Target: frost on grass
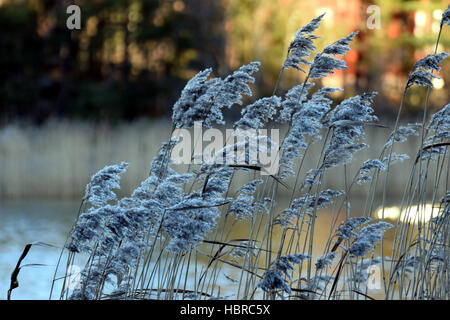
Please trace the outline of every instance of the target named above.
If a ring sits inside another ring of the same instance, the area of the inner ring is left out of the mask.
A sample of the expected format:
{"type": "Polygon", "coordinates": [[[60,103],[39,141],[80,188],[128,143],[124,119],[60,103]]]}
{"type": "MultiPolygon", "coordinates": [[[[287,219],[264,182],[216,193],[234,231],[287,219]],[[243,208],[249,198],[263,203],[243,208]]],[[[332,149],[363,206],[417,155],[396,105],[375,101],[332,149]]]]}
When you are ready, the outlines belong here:
{"type": "Polygon", "coordinates": [[[340,103],[329,115],[328,123],[332,131],[332,135],[329,143],[326,149],[323,164],[323,168],[331,168],[343,164],[349,163],[352,159],[353,154],[360,150],[368,147],[368,145],[358,142],[365,137],[364,127],[379,120],[373,113],[371,105],[376,94],[377,93],[373,92],[349,98],[340,103]]]}
{"type": "Polygon", "coordinates": [[[450,136],[450,103],[446,105],[432,116],[429,124],[426,131],[434,133],[428,137],[425,142],[425,146],[422,151],[421,156],[421,160],[435,160],[437,156],[445,154],[447,147],[445,144],[449,142],[450,136]]]}
{"type": "MultiPolygon", "coordinates": [[[[295,87],[288,91],[282,104],[283,107],[277,120],[282,123],[286,122],[290,122],[290,129],[282,144],[283,153],[280,160],[280,170],[279,175],[281,179],[286,179],[289,175],[294,175],[295,159],[302,158],[302,150],[307,149],[306,137],[315,137],[315,141],[321,138],[318,134],[323,127],[322,118],[329,112],[332,101],[326,96],[338,90],[343,90],[339,88],[324,87],[312,95],[311,99],[307,99],[308,93],[313,84],[305,82],[303,84],[295,87]]],[[[349,44],[357,33],[357,31],[329,45],[320,53],[316,54],[312,63],[304,62],[305,65],[310,65],[309,78],[314,79],[322,78],[333,73],[335,69],[342,70],[347,67],[345,61],[336,58],[337,55],[343,55],[350,50],[349,44]]],[[[316,51],[312,43],[312,38],[306,41],[300,29],[294,41],[300,42],[305,41],[311,44],[306,51],[301,51],[302,57],[316,51]]],[[[320,16],[305,30],[315,30],[322,16],[320,16]]],[[[364,95],[364,98],[371,99],[370,95],[364,95]]]]}
{"type": "Polygon", "coordinates": [[[271,268],[264,273],[262,281],[258,282],[258,287],[262,289],[264,292],[271,293],[278,293],[283,294],[283,292],[290,294],[292,291],[290,285],[287,281],[292,281],[292,277],[290,273],[294,271],[294,265],[298,264],[302,261],[310,258],[310,256],[301,254],[291,254],[293,255],[282,256],[275,260],[272,264],[271,268]]]}
{"type": "MultiPolygon", "coordinates": [[[[219,166],[203,166],[199,174],[205,177],[205,185],[203,189],[185,193],[182,186],[195,176],[191,173],[177,174],[164,159],[169,144],[165,143],[151,163],[151,175],[136,188],[130,197],[123,198],[115,203],[106,203],[106,200],[117,200],[110,188],[119,188],[119,174],[125,170],[127,164],[107,167],[92,177],[86,198],[93,206],[85,210],[80,216],[71,233],[71,240],[66,247],[72,252],[85,252],[91,254],[92,260],[91,273],[83,271],[81,275],[82,290],[73,290],[71,298],[76,299],[96,299],[96,290],[106,282],[112,284],[116,291],[124,288],[120,279],[124,279],[135,266],[140,255],[148,242],[148,235],[157,238],[166,238],[168,242],[164,249],[173,252],[187,251],[196,246],[216,225],[216,220],[220,214],[219,207],[224,204],[223,193],[227,190],[232,171],[228,168],[219,166]],[[166,165],[167,174],[162,178],[159,173],[166,165]],[[92,196],[102,195],[102,203],[92,196]]],[[[255,182],[248,186],[242,194],[252,191],[259,182],[255,182]]]]}
{"type": "Polygon", "coordinates": [[[371,219],[366,217],[355,217],[357,218],[352,218],[345,221],[340,224],[336,230],[336,234],[339,240],[349,240],[353,237],[357,236],[359,234],[357,233],[361,228],[361,226],[365,225],[371,221],[371,219]]]}
{"type": "Polygon", "coordinates": [[[169,235],[170,241],[167,249],[174,252],[179,252],[183,250],[188,251],[191,247],[195,247],[198,242],[203,240],[204,236],[214,228],[216,224],[216,220],[220,213],[219,209],[209,201],[205,201],[201,197],[188,199],[179,204],[179,208],[171,209],[166,210],[163,223],[163,230],[169,235]]]}
{"type": "Polygon", "coordinates": [[[435,141],[440,140],[443,138],[447,138],[447,134],[450,130],[450,103],[446,105],[432,116],[429,124],[427,129],[435,132],[435,134],[427,139],[430,141],[435,141]]]}
{"type": "Polygon", "coordinates": [[[285,227],[289,225],[294,226],[292,219],[299,218],[303,218],[305,214],[311,217],[313,216],[313,212],[317,209],[330,207],[329,206],[333,203],[333,199],[342,195],[344,193],[340,191],[328,189],[316,194],[307,193],[303,196],[293,200],[289,208],[282,211],[276,218],[275,222],[285,227]]]}
{"type": "Polygon", "coordinates": [[[357,217],[355,218],[351,218],[341,223],[336,230],[337,243],[342,243],[343,240],[348,245],[341,247],[346,251],[348,251],[350,257],[363,257],[374,250],[379,240],[381,240],[386,230],[394,226],[383,221],[377,222],[370,224],[371,219],[367,217],[357,217]]]}
{"type": "Polygon", "coordinates": [[[257,256],[260,249],[254,241],[241,241],[238,246],[233,247],[233,248],[230,254],[231,257],[234,258],[233,261],[238,262],[236,259],[244,259],[253,258],[257,256]]]}
{"type": "Polygon", "coordinates": [[[333,251],[321,256],[318,258],[317,259],[315,265],[316,269],[319,270],[325,269],[331,267],[335,260],[337,256],[337,252],[335,251],[333,251]]]}
{"type": "Polygon", "coordinates": [[[315,49],[313,41],[319,38],[312,33],[320,26],[320,22],[324,15],[323,14],[313,19],[310,23],[309,23],[297,31],[294,40],[290,44],[288,50],[288,55],[283,65],[283,69],[293,68],[304,72],[302,65],[309,66],[311,63],[307,59],[315,49]]]}
{"type": "Polygon", "coordinates": [[[306,101],[309,90],[314,86],[314,83],[307,82],[303,84],[295,86],[289,90],[286,94],[282,103],[282,108],[279,115],[278,120],[281,124],[289,121],[292,119],[292,115],[297,112],[302,103],[306,101]]]}
{"type": "Polygon", "coordinates": [[[414,70],[410,73],[407,84],[407,88],[408,88],[415,84],[431,88],[433,87],[432,79],[439,78],[432,73],[440,71],[440,65],[442,61],[449,55],[445,52],[437,54],[430,54],[423,58],[417,61],[414,66],[414,70]]]}
{"type": "Polygon", "coordinates": [[[111,189],[120,189],[120,175],[125,172],[129,164],[123,161],[121,164],[108,166],[105,167],[92,176],[91,181],[86,187],[86,191],[83,200],[89,202],[94,206],[99,207],[105,205],[109,201],[116,200],[117,198],[116,194],[111,189]]]}
{"type": "Polygon", "coordinates": [[[378,170],[382,171],[386,170],[386,166],[384,163],[377,159],[369,159],[364,162],[359,171],[357,182],[358,184],[362,184],[366,182],[372,181],[372,177],[370,176],[373,171],[378,170]]]}
{"type": "Polygon", "coordinates": [[[417,136],[419,135],[418,128],[420,128],[421,124],[419,123],[410,123],[405,126],[400,126],[397,130],[394,136],[394,132],[392,132],[387,142],[385,143],[384,148],[387,148],[393,145],[394,141],[395,142],[401,143],[407,141],[409,135],[410,136],[417,136]]]}
{"type": "Polygon", "coordinates": [[[222,111],[224,107],[230,108],[233,104],[242,104],[242,94],[251,95],[252,93],[247,83],[254,83],[253,73],[257,72],[260,64],[259,62],[253,62],[244,66],[232,74],[228,76],[223,80],[219,78],[208,79],[212,71],[211,68],[201,71],[189,81],[183,90],[180,97],[173,107],[172,121],[177,128],[191,128],[196,121],[202,121],[206,127],[210,127],[215,123],[220,124],[224,124],[222,111]]]}
{"type": "Polygon", "coordinates": [[[234,126],[235,128],[250,129],[257,129],[262,128],[268,121],[273,119],[273,117],[276,113],[281,104],[281,98],[275,96],[263,98],[256,101],[252,104],[245,107],[241,112],[242,116],[239,120],[235,122],[234,126]]]}
{"type": "Polygon", "coordinates": [[[356,236],[354,241],[348,249],[350,254],[350,256],[363,257],[370,251],[373,251],[378,242],[383,238],[384,232],[388,229],[394,226],[390,224],[385,222],[378,222],[366,226],[360,230],[359,234],[356,236]]]}
{"type": "Polygon", "coordinates": [[[402,162],[405,160],[409,159],[409,156],[406,154],[398,154],[394,152],[393,151],[389,160],[389,156],[384,157],[382,160],[382,161],[386,166],[389,161],[390,165],[394,164],[398,162],[402,162]]]}
{"type": "Polygon", "coordinates": [[[442,16],[441,25],[447,24],[446,25],[450,26],[450,4],[445,10],[442,16]]]}
{"type": "Polygon", "coordinates": [[[281,179],[285,179],[290,176],[295,174],[294,170],[295,166],[295,160],[303,156],[303,150],[307,148],[307,138],[312,137],[315,141],[321,138],[319,134],[323,126],[321,119],[329,109],[333,101],[326,96],[336,91],[343,90],[339,88],[324,87],[315,92],[310,98],[302,103],[301,107],[294,104],[295,99],[303,101],[303,98],[300,99],[301,88],[295,87],[287,93],[283,103],[285,107],[283,109],[279,120],[283,123],[286,119],[291,121],[290,129],[282,144],[282,149],[283,153],[280,160],[280,171],[279,175],[281,179]],[[290,115],[291,111],[294,114],[290,115]]]}
{"type": "Polygon", "coordinates": [[[308,213],[308,211],[316,208],[325,208],[329,206],[332,202],[333,198],[341,196],[344,192],[330,189],[326,189],[328,190],[321,191],[318,195],[314,194],[307,194],[297,199],[293,200],[292,207],[295,210],[302,209],[306,209],[308,213]]]}
{"type": "Polygon", "coordinates": [[[310,79],[318,79],[323,78],[330,74],[333,74],[335,69],[342,70],[347,68],[345,61],[336,58],[337,55],[343,55],[350,50],[349,44],[358,33],[354,32],[347,36],[325,47],[325,48],[322,52],[317,54],[314,59],[310,69],[310,79]]]}
{"type": "Polygon", "coordinates": [[[227,213],[235,216],[237,220],[244,220],[252,217],[257,210],[261,208],[261,205],[258,206],[253,195],[256,191],[257,186],[263,182],[261,179],[256,179],[249,183],[244,185],[239,191],[239,195],[232,201],[227,213]]]}
{"type": "Polygon", "coordinates": [[[257,186],[264,182],[263,181],[262,179],[256,179],[246,184],[241,187],[239,191],[242,194],[246,194],[246,195],[250,194],[254,194],[256,191],[257,186]]]}
{"type": "Polygon", "coordinates": [[[231,214],[236,217],[237,220],[243,220],[252,218],[256,209],[254,205],[254,197],[252,196],[248,196],[240,195],[240,196],[233,200],[228,210],[228,214],[231,214]]]}

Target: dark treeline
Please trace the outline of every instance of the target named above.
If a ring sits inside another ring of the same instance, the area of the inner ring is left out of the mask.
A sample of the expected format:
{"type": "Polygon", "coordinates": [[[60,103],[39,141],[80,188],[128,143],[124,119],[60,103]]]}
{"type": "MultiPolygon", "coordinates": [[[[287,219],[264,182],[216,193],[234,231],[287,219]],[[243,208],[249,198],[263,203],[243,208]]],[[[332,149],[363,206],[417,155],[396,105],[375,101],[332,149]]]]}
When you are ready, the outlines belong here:
{"type": "Polygon", "coordinates": [[[220,1],[187,0],[183,1],[132,0],[111,0],[95,1],[91,0],[69,1],[54,0],[18,1],[10,0],[0,5],[0,92],[1,118],[3,122],[18,118],[30,118],[38,124],[51,117],[74,117],[113,121],[117,119],[129,120],[143,116],[151,117],[166,114],[168,109],[176,99],[185,82],[197,71],[207,66],[216,68],[224,65],[224,53],[223,10],[220,6],[220,1]],[[81,8],[81,30],[69,30],[65,24],[68,18],[67,7],[75,3],[81,8]]]}
{"type": "MultiPolygon", "coordinates": [[[[241,65],[254,60],[262,61],[261,69],[256,76],[254,97],[271,95],[289,43],[298,28],[305,24],[322,9],[331,18],[325,21],[318,42],[319,49],[353,31],[360,31],[346,59],[348,70],[338,73],[327,83],[317,83],[316,89],[322,86],[339,86],[345,88],[346,95],[335,97],[336,103],[349,96],[372,91],[379,92],[375,100],[375,112],[393,118],[400,103],[402,90],[415,61],[433,51],[445,0],[435,0],[430,2],[400,1],[393,7],[388,0],[355,0],[347,10],[338,4],[346,2],[321,0],[316,3],[292,0],[26,0],[0,0],[0,125],[19,119],[28,119],[38,125],[51,118],[85,119],[112,122],[147,117],[168,117],[172,106],[187,81],[200,70],[211,67],[215,76],[224,76],[241,65]],[[80,7],[81,30],[69,30],[65,22],[72,17],[67,8],[74,3],[80,7]],[[369,30],[367,8],[374,3],[380,5],[380,27],[369,30]]],[[[419,120],[425,101],[424,88],[412,88],[403,111],[415,121],[419,120]]],[[[450,67],[445,63],[440,73],[443,79],[430,97],[431,110],[439,109],[448,99],[448,78],[450,67]]],[[[304,73],[285,72],[277,94],[282,95],[291,87],[303,81],[304,73]]],[[[447,51],[450,44],[447,32],[442,32],[440,50],[447,51]]],[[[233,109],[232,113],[238,114],[239,109],[233,109]]]]}

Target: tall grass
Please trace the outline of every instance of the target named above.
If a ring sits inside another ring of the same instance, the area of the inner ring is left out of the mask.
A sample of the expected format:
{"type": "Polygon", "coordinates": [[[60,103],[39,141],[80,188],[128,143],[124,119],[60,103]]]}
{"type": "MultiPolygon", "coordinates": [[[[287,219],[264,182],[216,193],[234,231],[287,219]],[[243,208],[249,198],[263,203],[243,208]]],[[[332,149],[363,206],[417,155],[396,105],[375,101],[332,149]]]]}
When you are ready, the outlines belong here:
{"type": "MultiPolygon", "coordinates": [[[[357,33],[352,33],[317,52],[313,42],[323,14],[300,29],[289,47],[280,75],[287,69],[294,68],[305,72],[304,82],[290,89],[283,97],[278,96],[280,79],[275,86],[273,96],[259,99],[243,109],[241,118],[232,125],[238,129],[259,129],[286,124],[288,128],[278,148],[271,144],[271,151],[280,154],[280,165],[276,174],[262,176],[263,166],[252,163],[234,165],[202,163],[188,166],[187,171],[177,172],[171,161],[172,150],[179,143],[176,139],[165,142],[151,163],[149,177],[127,197],[118,199],[113,189],[119,189],[120,177],[127,169],[128,163],[107,166],[92,177],[80,206],[79,216],[68,239],[55,272],[54,283],[62,281],[62,291],[50,293],[50,298],[93,299],[374,299],[371,285],[377,284],[385,299],[449,299],[448,269],[449,257],[449,161],[450,103],[428,119],[428,99],[434,78],[447,54],[436,52],[416,62],[406,85],[393,131],[383,146],[371,146],[379,149],[379,157],[356,163],[354,154],[366,147],[366,129],[385,130],[371,109],[377,93],[365,93],[335,104],[330,96],[342,89],[325,87],[312,92],[314,81],[346,68],[343,57],[357,33]],[[396,178],[396,168],[407,156],[394,152],[410,135],[420,135],[420,141],[403,193],[401,213],[395,226],[384,221],[392,180],[396,178]],[[399,125],[409,88],[414,85],[429,87],[422,124],[399,125]],[[332,212],[329,224],[329,237],[324,247],[317,248],[317,219],[325,208],[332,212]],[[352,190],[366,184],[367,190],[362,216],[354,217],[352,205],[352,190]],[[75,287],[71,281],[70,268],[81,254],[88,258],[75,287]],[[325,183],[327,176],[341,168],[343,190],[328,189],[325,183]],[[394,247],[389,258],[383,245],[384,232],[395,229],[394,247]],[[376,191],[383,185],[381,218],[373,216],[378,199],[376,191]],[[232,231],[242,224],[249,226],[246,237],[235,238],[232,231]],[[280,208],[280,191],[289,193],[287,208],[280,208]],[[241,175],[248,176],[249,184],[235,185],[241,175]],[[427,220],[425,210],[429,201],[435,209],[427,220]],[[314,160],[312,167],[305,167],[305,158],[312,156],[314,160]],[[312,147],[318,146],[319,153],[309,154],[312,147]]],[[[189,81],[174,107],[172,132],[182,128],[192,128],[194,121],[202,121],[205,127],[223,123],[223,110],[242,103],[242,94],[251,95],[250,85],[260,63],[252,62],[223,79],[210,77],[212,70],[204,70],[189,81]]],[[[443,14],[441,29],[449,23],[450,9],[443,14]]]]}

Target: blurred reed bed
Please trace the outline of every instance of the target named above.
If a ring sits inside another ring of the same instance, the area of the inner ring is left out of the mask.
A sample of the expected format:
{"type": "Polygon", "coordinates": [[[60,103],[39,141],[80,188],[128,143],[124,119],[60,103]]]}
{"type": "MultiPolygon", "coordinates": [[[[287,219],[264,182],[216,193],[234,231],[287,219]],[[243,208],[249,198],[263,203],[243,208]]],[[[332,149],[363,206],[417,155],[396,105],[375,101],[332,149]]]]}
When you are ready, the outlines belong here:
{"type": "Polygon", "coordinates": [[[0,130],[0,165],[1,169],[0,186],[0,199],[63,198],[78,199],[82,194],[83,190],[91,175],[108,163],[120,162],[126,159],[134,164],[122,182],[123,192],[128,192],[138,185],[148,170],[148,159],[152,157],[159,151],[159,141],[166,139],[169,133],[168,124],[163,121],[148,121],[111,127],[79,122],[52,121],[39,128],[22,124],[10,124],[0,130]]]}
{"type": "MultiPolygon", "coordinates": [[[[89,182],[90,176],[106,165],[126,161],[130,163],[129,169],[122,179],[119,195],[127,195],[146,178],[150,159],[158,153],[161,141],[167,140],[170,131],[171,123],[164,119],[151,121],[145,120],[113,126],[79,122],[51,121],[40,127],[19,123],[12,123],[0,129],[0,199],[79,199],[83,192],[85,185],[89,182]]],[[[379,151],[375,146],[383,145],[390,134],[390,129],[367,128],[367,143],[374,147],[362,151],[355,155],[355,163],[360,163],[366,159],[375,157],[379,151]]],[[[407,181],[409,172],[408,166],[398,166],[396,170],[396,179],[390,179],[393,195],[400,198],[402,188],[407,181]]],[[[343,185],[342,174],[343,168],[337,168],[323,179],[329,188],[339,188],[343,185]]],[[[407,141],[398,145],[398,153],[412,154],[415,150],[418,137],[414,136],[407,141]]],[[[312,145],[304,160],[304,168],[311,168],[315,163],[315,156],[320,153],[320,145],[312,145]]],[[[352,190],[355,196],[360,197],[365,195],[364,187],[352,190]]],[[[285,197],[289,194],[285,188],[279,190],[285,197]]],[[[382,192],[382,186],[377,186],[377,193],[382,192]]],[[[284,126],[280,131],[282,136],[286,130],[284,126]]],[[[293,178],[289,177],[288,184],[293,183],[293,178]]]]}

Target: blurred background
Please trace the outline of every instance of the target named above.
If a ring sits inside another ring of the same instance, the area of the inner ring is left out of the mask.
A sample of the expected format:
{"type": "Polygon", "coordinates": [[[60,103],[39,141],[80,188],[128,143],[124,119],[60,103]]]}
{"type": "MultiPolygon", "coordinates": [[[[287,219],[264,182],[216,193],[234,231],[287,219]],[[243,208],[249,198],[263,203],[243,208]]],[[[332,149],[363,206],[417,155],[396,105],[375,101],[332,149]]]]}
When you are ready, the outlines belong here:
{"type": "MultiPolygon", "coordinates": [[[[375,101],[375,111],[383,123],[389,123],[395,116],[408,75],[417,59],[433,52],[443,11],[448,4],[446,0],[405,1],[401,0],[321,0],[315,1],[291,0],[70,0],[0,0],[0,199],[47,198],[79,198],[90,175],[106,165],[119,161],[131,162],[130,174],[124,177],[123,189],[126,194],[145,177],[150,160],[169,133],[171,110],[186,82],[200,70],[212,67],[216,76],[225,76],[242,65],[257,60],[262,62],[261,70],[256,75],[253,97],[246,97],[247,103],[261,97],[271,95],[288,47],[298,29],[320,14],[326,14],[317,33],[321,38],[317,42],[318,49],[356,30],[360,32],[346,56],[348,69],[322,80],[315,86],[338,86],[346,89],[333,97],[338,102],[347,97],[369,91],[379,91],[375,101]],[[80,30],[69,30],[66,23],[71,15],[66,9],[74,3],[81,9],[80,30]]],[[[442,79],[435,79],[430,101],[431,113],[449,102],[450,63],[444,62],[441,72],[442,79]]],[[[426,89],[414,86],[408,93],[402,121],[421,122],[426,89]]],[[[277,94],[281,95],[304,79],[304,74],[295,70],[285,71],[277,94]]],[[[437,52],[448,50],[450,43],[448,32],[444,27],[437,52]]],[[[388,131],[375,130],[373,144],[381,146],[388,131]]],[[[225,115],[230,118],[236,117],[240,110],[238,106],[225,115]]]]}
{"type": "MultiPolygon", "coordinates": [[[[319,48],[355,30],[361,31],[346,58],[349,68],[327,79],[322,85],[345,86],[347,96],[366,91],[375,90],[380,92],[377,102],[377,111],[393,114],[399,102],[404,83],[415,60],[433,51],[443,10],[449,4],[444,0],[401,1],[397,0],[367,1],[363,0],[322,0],[314,1],[292,0],[79,0],[0,0],[0,85],[1,121],[3,125],[18,119],[26,119],[39,126],[53,118],[76,119],[114,123],[142,118],[167,118],[175,101],[187,80],[200,70],[212,66],[216,76],[224,76],[241,65],[255,60],[262,61],[262,70],[258,75],[256,96],[270,95],[289,46],[297,29],[321,13],[327,13],[317,34],[322,38],[317,42],[319,48]],[[81,30],[69,30],[66,26],[68,15],[65,8],[76,3],[81,9],[81,30]],[[375,12],[366,12],[371,5],[379,6],[380,24],[372,26],[375,12]]],[[[431,103],[439,105],[448,101],[448,83],[437,79],[431,103]]],[[[407,112],[412,115],[422,112],[423,96],[418,90],[409,96],[407,112]]],[[[304,74],[292,72],[285,77],[281,88],[287,89],[302,80],[304,74]]],[[[450,39],[445,31],[441,39],[440,51],[449,46],[450,39]]],[[[441,74],[449,74],[450,65],[446,64],[441,74]]]]}
{"type": "MultiPolygon", "coordinates": [[[[384,0],[160,0],[0,0],[0,292],[6,292],[9,275],[25,242],[38,241],[59,242],[76,216],[77,207],[92,174],[107,165],[124,161],[130,162],[130,168],[122,179],[122,195],[128,194],[147,176],[150,161],[169,134],[171,110],[186,82],[200,70],[212,67],[214,76],[225,76],[242,65],[257,60],[263,64],[256,78],[253,96],[245,102],[271,95],[288,47],[298,29],[320,14],[327,13],[316,34],[321,37],[317,42],[318,49],[356,30],[360,32],[345,59],[349,68],[321,81],[315,86],[340,86],[346,90],[333,97],[338,102],[347,97],[369,91],[379,91],[375,101],[375,111],[382,123],[390,125],[396,113],[408,75],[417,59],[433,52],[443,11],[449,0],[422,0],[418,1],[384,0]],[[74,3],[81,8],[81,29],[69,30],[65,23],[70,16],[65,9],[74,3]]],[[[430,99],[431,113],[449,102],[450,63],[445,60],[441,73],[442,79],[436,79],[430,99]]],[[[409,91],[402,119],[408,122],[421,122],[425,93],[423,88],[414,87],[409,91]]],[[[372,147],[359,156],[361,160],[377,156],[391,129],[368,129],[368,140],[372,147]]],[[[409,166],[399,166],[391,185],[393,192],[388,200],[395,204],[409,173],[409,166]]],[[[304,79],[304,73],[289,70],[284,75],[278,91],[280,96],[304,79]]],[[[17,289],[19,297],[47,297],[33,290],[42,279],[32,278],[25,280],[34,284],[17,289]]],[[[448,27],[443,29],[438,50],[449,52],[450,40],[448,27]]],[[[415,153],[417,140],[413,139],[399,146],[397,152],[415,153]]],[[[338,174],[327,181],[330,186],[340,188],[343,178],[338,174]]],[[[230,120],[239,114],[239,106],[226,115],[230,120]]],[[[355,191],[363,195],[364,188],[355,191]]],[[[53,261],[53,256],[44,260],[53,261]]]]}

